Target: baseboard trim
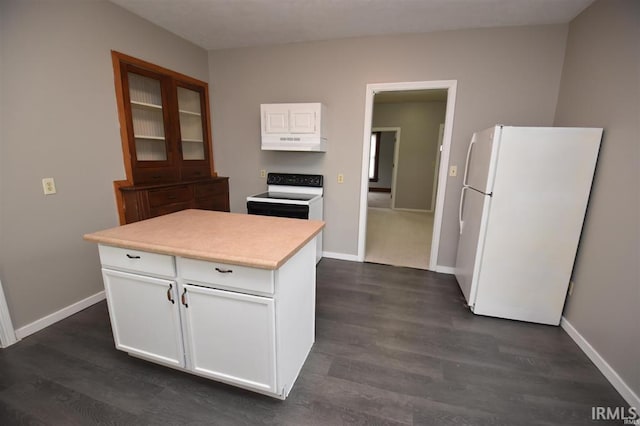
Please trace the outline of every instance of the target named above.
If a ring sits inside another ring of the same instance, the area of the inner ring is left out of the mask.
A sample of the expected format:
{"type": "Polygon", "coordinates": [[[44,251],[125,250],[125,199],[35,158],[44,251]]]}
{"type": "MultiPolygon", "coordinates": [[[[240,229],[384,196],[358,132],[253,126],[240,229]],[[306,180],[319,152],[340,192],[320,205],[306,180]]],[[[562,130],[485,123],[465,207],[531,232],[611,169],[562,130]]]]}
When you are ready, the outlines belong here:
{"type": "Polygon", "coordinates": [[[632,407],[640,408],[640,398],[624,381],[618,374],[596,350],[575,328],[563,315],[560,325],[573,340],[602,373],[627,402],[632,407]]]}
{"type": "Polygon", "coordinates": [[[398,208],[394,207],[393,210],[401,211],[414,212],[426,213],[433,212],[432,210],[418,209],[400,208],[398,208]]]}
{"type": "Polygon", "coordinates": [[[436,265],[435,270],[435,272],[449,274],[455,274],[455,267],[446,266],[436,265]]]}
{"type": "Polygon", "coordinates": [[[333,252],[323,251],[323,257],[340,260],[352,261],[356,262],[360,262],[360,261],[357,255],[353,255],[349,254],[333,252]]]}
{"type": "Polygon", "coordinates": [[[370,192],[389,193],[391,193],[391,188],[373,187],[369,187],[368,190],[370,192]]]}
{"type": "Polygon", "coordinates": [[[42,318],[15,330],[16,336],[18,339],[22,339],[43,329],[49,326],[97,303],[105,299],[105,291],[101,291],[97,293],[42,318]]]}

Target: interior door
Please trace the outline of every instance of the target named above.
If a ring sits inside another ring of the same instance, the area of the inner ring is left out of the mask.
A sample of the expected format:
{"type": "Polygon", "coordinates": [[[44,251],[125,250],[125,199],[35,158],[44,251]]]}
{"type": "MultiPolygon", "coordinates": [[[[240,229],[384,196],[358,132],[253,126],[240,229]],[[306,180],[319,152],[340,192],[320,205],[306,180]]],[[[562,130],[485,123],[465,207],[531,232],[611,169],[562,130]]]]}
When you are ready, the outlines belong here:
{"type": "Polygon", "coordinates": [[[483,235],[483,217],[486,217],[490,201],[490,197],[470,188],[464,188],[461,200],[461,231],[458,245],[455,272],[456,278],[467,302],[470,306],[474,304],[475,287],[477,280],[479,267],[478,263],[479,259],[479,252],[482,245],[481,242],[483,235]]]}
{"type": "Polygon", "coordinates": [[[185,289],[183,309],[185,316],[187,330],[188,352],[190,368],[199,374],[216,379],[256,389],[272,392],[276,392],[275,325],[275,308],[273,299],[207,288],[186,284],[185,289]]]}

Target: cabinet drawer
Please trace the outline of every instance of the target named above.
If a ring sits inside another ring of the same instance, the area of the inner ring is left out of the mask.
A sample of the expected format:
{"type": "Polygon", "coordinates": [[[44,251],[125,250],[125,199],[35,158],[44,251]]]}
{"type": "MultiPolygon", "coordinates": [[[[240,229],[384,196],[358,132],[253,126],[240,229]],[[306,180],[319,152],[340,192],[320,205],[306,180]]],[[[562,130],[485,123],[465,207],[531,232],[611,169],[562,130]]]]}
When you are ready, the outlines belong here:
{"type": "Polygon", "coordinates": [[[109,267],[127,271],[144,273],[147,274],[175,278],[175,264],[173,256],[142,251],[103,245],[99,245],[99,252],[101,263],[104,267],[109,267]]]}
{"type": "Polygon", "coordinates": [[[155,207],[164,205],[189,201],[192,197],[192,193],[191,188],[187,185],[173,187],[164,189],[152,190],[148,192],[149,207],[155,207]]]}
{"type": "Polygon", "coordinates": [[[270,270],[198,260],[178,257],[177,260],[181,275],[186,282],[198,283],[210,286],[216,288],[221,288],[255,294],[266,295],[273,295],[274,291],[274,271],[270,270]]]}
{"type": "Polygon", "coordinates": [[[156,184],[175,181],[178,179],[177,171],[173,168],[161,168],[157,167],[155,168],[140,168],[134,169],[134,177],[136,184],[156,184]]]}
{"type": "Polygon", "coordinates": [[[220,181],[216,182],[213,182],[197,184],[195,186],[195,194],[196,198],[204,198],[219,195],[226,195],[228,191],[227,188],[227,181],[220,181]]]}
{"type": "Polygon", "coordinates": [[[181,171],[181,180],[190,180],[201,179],[205,178],[209,176],[209,169],[207,165],[200,167],[184,167],[181,171]]]}

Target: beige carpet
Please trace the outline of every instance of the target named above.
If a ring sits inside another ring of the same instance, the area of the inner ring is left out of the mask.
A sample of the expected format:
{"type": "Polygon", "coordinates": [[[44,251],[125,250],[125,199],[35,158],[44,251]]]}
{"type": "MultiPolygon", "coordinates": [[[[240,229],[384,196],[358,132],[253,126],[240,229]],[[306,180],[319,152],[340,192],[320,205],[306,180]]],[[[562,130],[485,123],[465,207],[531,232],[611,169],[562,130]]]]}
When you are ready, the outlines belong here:
{"type": "Polygon", "coordinates": [[[433,213],[392,210],[387,208],[370,208],[368,210],[365,261],[369,262],[423,269],[428,269],[433,228],[433,213]]]}
{"type": "Polygon", "coordinates": [[[391,194],[382,192],[368,192],[368,207],[383,208],[391,208],[391,194]]]}

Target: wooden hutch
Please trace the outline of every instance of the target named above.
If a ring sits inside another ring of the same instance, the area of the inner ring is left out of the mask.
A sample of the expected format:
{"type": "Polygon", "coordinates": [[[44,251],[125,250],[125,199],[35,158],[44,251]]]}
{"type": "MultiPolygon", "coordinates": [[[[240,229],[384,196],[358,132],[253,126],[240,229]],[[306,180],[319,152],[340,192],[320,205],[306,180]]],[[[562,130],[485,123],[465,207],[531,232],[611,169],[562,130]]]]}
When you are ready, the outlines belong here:
{"type": "Polygon", "coordinates": [[[121,225],[190,208],[224,211],[229,211],[229,198],[228,177],[218,177],[214,169],[207,83],[112,50],[112,57],[126,180],[113,182],[121,225]]]}

